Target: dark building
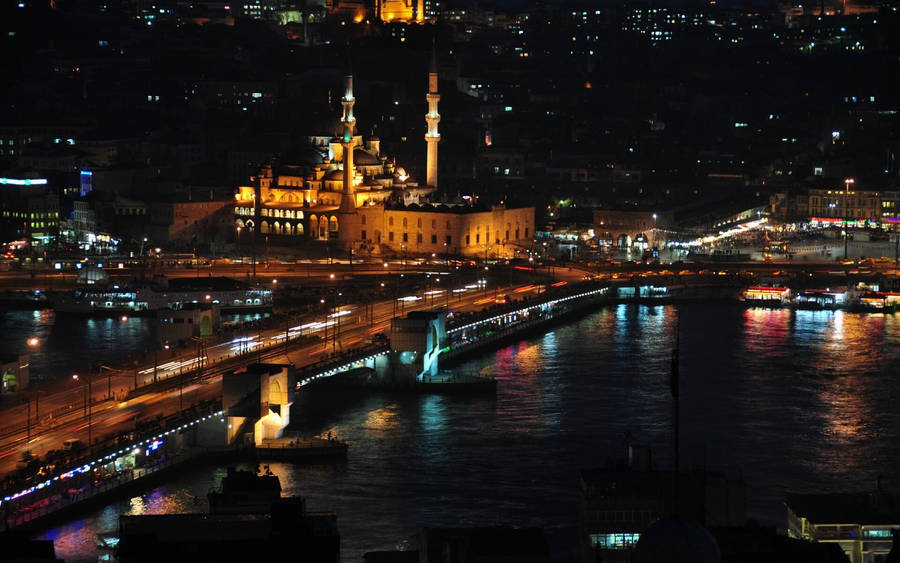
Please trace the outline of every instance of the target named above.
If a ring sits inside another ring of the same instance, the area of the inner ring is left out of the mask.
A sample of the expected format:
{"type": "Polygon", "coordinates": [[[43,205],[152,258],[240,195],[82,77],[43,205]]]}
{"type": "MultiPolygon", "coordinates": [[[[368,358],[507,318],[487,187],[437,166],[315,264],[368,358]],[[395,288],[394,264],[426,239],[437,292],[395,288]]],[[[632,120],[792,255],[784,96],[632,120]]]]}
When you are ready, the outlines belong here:
{"type": "Polygon", "coordinates": [[[307,512],[304,499],[298,497],[280,498],[280,482],[276,476],[269,474],[259,476],[231,468],[223,480],[221,493],[210,493],[210,513],[120,516],[117,555],[120,562],[198,561],[243,562],[256,560],[263,554],[291,554],[292,560],[337,563],[340,559],[340,541],[335,514],[307,512]]]}

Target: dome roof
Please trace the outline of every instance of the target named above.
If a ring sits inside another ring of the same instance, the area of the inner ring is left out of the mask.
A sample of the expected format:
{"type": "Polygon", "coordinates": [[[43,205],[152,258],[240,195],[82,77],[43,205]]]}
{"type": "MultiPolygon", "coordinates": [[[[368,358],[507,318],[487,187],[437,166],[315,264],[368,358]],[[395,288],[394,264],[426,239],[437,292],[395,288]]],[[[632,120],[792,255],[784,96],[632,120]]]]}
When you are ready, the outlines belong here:
{"type": "Polygon", "coordinates": [[[360,148],[355,148],[353,154],[353,160],[356,165],[365,166],[369,166],[380,165],[380,160],[375,156],[360,148]]]}
{"type": "Polygon", "coordinates": [[[309,118],[307,119],[307,126],[303,128],[308,130],[309,134],[327,136],[335,136],[339,134],[343,127],[339,117],[327,114],[309,118]]]}
{"type": "Polygon", "coordinates": [[[328,172],[324,175],[324,179],[332,181],[339,180],[343,179],[343,169],[336,169],[328,172]]]}
{"type": "Polygon", "coordinates": [[[297,150],[296,152],[293,152],[283,159],[291,164],[306,165],[314,165],[323,163],[325,156],[321,150],[311,146],[307,146],[297,150]]]}
{"type": "Polygon", "coordinates": [[[634,563],[720,563],[721,557],[718,545],[708,530],[695,521],[667,519],[655,521],[640,537],[636,545],[633,559],[634,563]]]}

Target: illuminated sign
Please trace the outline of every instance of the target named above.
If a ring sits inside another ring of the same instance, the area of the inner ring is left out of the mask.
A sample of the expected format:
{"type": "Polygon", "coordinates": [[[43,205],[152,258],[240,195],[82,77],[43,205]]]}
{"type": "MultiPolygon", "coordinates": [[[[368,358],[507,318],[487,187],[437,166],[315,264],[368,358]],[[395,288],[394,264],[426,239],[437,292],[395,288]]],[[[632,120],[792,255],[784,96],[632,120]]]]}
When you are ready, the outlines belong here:
{"type": "Polygon", "coordinates": [[[4,178],[0,178],[0,184],[5,185],[29,186],[34,185],[46,185],[49,181],[46,179],[26,179],[4,178]]]}

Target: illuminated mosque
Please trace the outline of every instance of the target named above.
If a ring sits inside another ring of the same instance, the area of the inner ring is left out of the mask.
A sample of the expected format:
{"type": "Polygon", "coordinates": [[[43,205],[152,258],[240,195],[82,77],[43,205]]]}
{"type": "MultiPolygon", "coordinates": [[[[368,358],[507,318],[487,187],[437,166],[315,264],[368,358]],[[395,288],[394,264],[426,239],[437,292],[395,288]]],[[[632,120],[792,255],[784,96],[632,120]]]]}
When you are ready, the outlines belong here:
{"type": "Polygon", "coordinates": [[[426,176],[424,184],[415,180],[380,151],[380,140],[373,136],[367,139],[357,133],[354,112],[353,76],[348,62],[344,77],[340,136],[315,135],[307,137],[309,149],[289,163],[276,158],[262,168],[257,176],[251,177],[251,185],[238,187],[235,196],[235,226],[248,232],[284,237],[302,237],[316,241],[334,241],[340,247],[360,253],[379,254],[386,251],[414,254],[434,253],[491,257],[511,256],[530,247],[534,231],[534,207],[510,209],[498,204],[489,208],[472,204],[472,200],[455,203],[432,203],[432,197],[438,186],[439,101],[437,64],[433,55],[426,85],[426,176]]]}

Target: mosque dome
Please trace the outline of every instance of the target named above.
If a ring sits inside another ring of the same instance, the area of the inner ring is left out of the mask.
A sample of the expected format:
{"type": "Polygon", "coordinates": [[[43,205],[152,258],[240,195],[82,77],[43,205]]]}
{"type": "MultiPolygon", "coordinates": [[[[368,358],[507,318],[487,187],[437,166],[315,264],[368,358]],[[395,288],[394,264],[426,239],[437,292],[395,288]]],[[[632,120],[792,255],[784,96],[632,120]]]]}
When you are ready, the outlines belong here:
{"type": "Polygon", "coordinates": [[[634,563],[720,563],[721,557],[718,545],[708,530],[695,521],[670,519],[656,521],[642,534],[636,545],[633,559],[634,563]]]}
{"type": "Polygon", "coordinates": [[[362,149],[356,148],[353,153],[354,164],[361,166],[373,166],[382,164],[377,157],[362,149]]]}

